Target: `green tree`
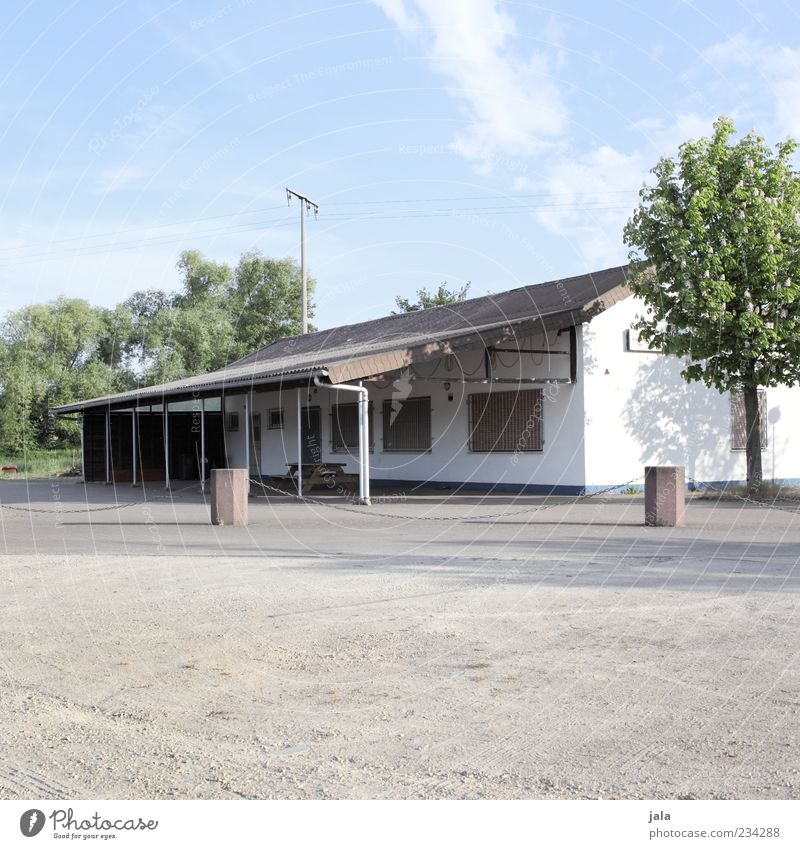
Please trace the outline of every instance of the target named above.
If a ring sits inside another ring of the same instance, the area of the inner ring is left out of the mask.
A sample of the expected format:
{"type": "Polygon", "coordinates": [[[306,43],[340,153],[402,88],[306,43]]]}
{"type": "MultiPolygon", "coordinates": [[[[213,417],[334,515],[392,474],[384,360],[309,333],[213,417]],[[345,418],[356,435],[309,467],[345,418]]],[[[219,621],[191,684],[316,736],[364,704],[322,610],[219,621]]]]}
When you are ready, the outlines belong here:
{"type": "Polygon", "coordinates": [[[412,303],[409,299],[400,296],[396,297],[395,302],[400,311],[393,314],[423,310],[428,308],[461,302],[466,300],[471,283],[467,282],[463,287],[451,289],[447,288],[447,281],[443,281],[436,291],[432,292],[424,288],[417,290],[417,301],[412,303]]]}
{"type": "Polygon", "coordinates": [[[721,392],[742,391],[745,404],[748,491],[757,495],[762,482],[760,418],[757,389],[782,384],[793,385],[800,381],[800,183],[791,161],[797,144],[790,139],[772,149],[754,132],[732,143],[735,127],[727,117],[716,120],[712,137],[683,143],[676,159],[663,158],[652,171],[656,182],[640,191],[641,202],[624,230],[625,243],[631,248],[631,289],[649,308],[636,326],[650,347],[687,359],[682,375],[688,381],[701,381],[721,392]]]}
{"type": "Polygon", "coordinates": [[[118,351],[112,337],[115,332],[113,313],[92,307],[84,300],[60,298],[50,303],[30,306],[7,315],[0,328],[0,446],[5,451],[20,452],[37,447],[51,447],[64,442],[76,444],[78,429],[74,423],[53,418],[50,413],[51,407],[80,398],[94,397],[127,388],[129,373],[119,368],[118,351]]]}
{"type": "Polygon", "coordinates": [[[232,279],[232,271],[228,265],[210,260],[197,250],[189,250],[182,252],[177,263],[177,267],[182,276],[182,291],[174,300],[177,306],[194,306],[203,302],[223,303],[228,295],[232,279]]]}
{"type": "MultiPolygon", "coordinates": [[[[229,291],[228,304],[235,321],[235,348],[237,358],[247,354],[282,337],[301,334],[301,272],[297,262],[290,258],[277,259],[265,257],[257,250],[243,254],[235,270],[232,284],[229,291]]],[[[308,312],[310,319],[314,314],[312,298],[315,287],[315,280],[309,276],[307,283],[309,296],[308,312]]]]}

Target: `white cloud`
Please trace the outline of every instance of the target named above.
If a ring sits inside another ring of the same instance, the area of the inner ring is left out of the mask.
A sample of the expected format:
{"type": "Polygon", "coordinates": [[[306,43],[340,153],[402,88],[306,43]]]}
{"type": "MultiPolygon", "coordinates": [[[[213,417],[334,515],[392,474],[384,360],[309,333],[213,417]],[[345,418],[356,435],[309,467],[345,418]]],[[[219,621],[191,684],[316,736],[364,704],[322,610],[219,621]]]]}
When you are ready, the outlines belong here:
{"type": "Polygon", "coordinates": [[[96,178],[98,191],[103,194],[108,194],[119,190],[141,179],[146,176],[146,172],[142,168],[130,165],[122,165],[108,168],[101,170],[96,178]]]}
{"type": "Polygon", "coordinates": [[[741,68],[749,72],[744,80],[731,79],[726,81],[737,88],[746,96],[752,97],[751,110],[758,115],[763,109],[766,99],[773,109],[772,122],[777,133],[800,137],[800,50],[781,45],[770,44],[747,36],[743,31],[725,41],[715,44],[703,52],[703,58],[714,68],[723,74],[732,68],[741,68]]]}
{"type": "Polygon", "coordinates": [[[416,33],[428,40],[427,55],[433,67],[455,83],[453,92],[463,105],[469,126],[453,142],[453,149],[486,170],[500,157],[535,155],[550,147],[567,129],[568,113],[560,92],[550,75],[551,59],[542,52],[521,56],[513,50],[516,33],[514,20],[500,9],[496,0],[374,0],[400,29],[409,34],[416,33]]]}
{"type": "Polygon", "coordinates": [[[535,220],[548,231],[567,240],[580,255],[587,267],[601,267],[623,262],[627,253],[622,241],[623,228],[638,201],[637,193],[647,178],[650,170],[662,155],[675,156],[679,145],[688,139],[708,135],[712,129],[712,119],[692,114],[681,114],[669,122],[662,119],[648,119],[638,122],[630,128],[640,134],[639,142],[631,152],[623,152],[609,145],[602,145],[581,153],[549,160],[547,171],[539,180],[520,179],[515,182],[514,189],[518,191],[542,191],[548,194],[547,204],[533,213],[535,220]]]}

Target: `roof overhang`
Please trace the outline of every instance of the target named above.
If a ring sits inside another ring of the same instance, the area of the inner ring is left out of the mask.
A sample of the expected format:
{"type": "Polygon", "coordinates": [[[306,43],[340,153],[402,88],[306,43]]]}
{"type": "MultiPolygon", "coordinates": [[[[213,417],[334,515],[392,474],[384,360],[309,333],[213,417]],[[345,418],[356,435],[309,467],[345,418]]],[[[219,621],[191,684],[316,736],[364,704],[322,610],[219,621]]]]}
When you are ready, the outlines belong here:
{"type": "Polygon", "coordinates": [[[335,384],[382,375],[447,355],[521,341],[528,337],[583,324],[631,294],[622,282],[593,299],[574,308],[559,309],[551,312],[440,333],[432,337],[419,334],[389,343],[374,342],[367,346],[327,350],[321,345],[319,351],[286,357],[279,361],[236,363],[215,372],[130,391],[68,404],[53,408],[54,414],[59,415],[101,408],[120,409],[137,405],[196,399],[222,394],[229,396],[254,391],[273,391],[278,388],[287,390],[307,386],[317,377],[326,378],[335,384]]]}
{"type": "Polygon", "coordinates": [[[118,409],[143,404],[163,403],[165,399],[176,402],[220,395],[230,396],[279,386],[287,390],[307,385],[316,377],[328,377],[326,368],[316,368],[304,372],[276,374],[211,380],[204,382],[186,382],[176,381],[172,384],[149,387],[73,403],[52,408],[57,416],[96,408],[118,409]]]}

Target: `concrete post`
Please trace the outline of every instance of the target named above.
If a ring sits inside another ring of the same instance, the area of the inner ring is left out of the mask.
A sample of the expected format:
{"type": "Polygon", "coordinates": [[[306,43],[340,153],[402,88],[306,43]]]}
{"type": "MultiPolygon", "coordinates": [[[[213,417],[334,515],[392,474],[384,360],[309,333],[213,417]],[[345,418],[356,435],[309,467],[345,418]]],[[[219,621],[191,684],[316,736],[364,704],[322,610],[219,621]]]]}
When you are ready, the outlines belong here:
{"type": "Polygon", "coordinates": [[[211,474],[211,520],[213,525],[248,525],[248,469],[212,469],[211,474]]]}
{"type": "Polygon", "coordinates": [[[645,471],[645,526],[683,527],[685,523],[685,469],[681,466],[646,466],[645,471]]]}

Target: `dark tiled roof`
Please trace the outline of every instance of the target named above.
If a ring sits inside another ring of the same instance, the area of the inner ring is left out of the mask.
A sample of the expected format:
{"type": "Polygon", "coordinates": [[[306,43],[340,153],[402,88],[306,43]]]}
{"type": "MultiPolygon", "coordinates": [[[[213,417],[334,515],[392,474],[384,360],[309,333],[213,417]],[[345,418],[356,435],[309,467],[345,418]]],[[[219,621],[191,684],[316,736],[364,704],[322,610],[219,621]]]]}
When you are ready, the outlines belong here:
{"type": "Polygon", "coordinates": [[[315,373],[329,374],[333,382],[357,379],[399,368],[410,362],[440,355],[450,349],[495,343],[529,332],[584,323],[630,293],[624,285],[627,275],[627,265],[467,300],[455,304],[395,315],[279,340],[217,371],[149,387],[58,407],[54,411],[62,413],[113,404],[130,404],[136,401],[155,401],[166,396],[182,396],[225,389],[229,392],[244,390],[252,385],[304,379],[315,373]]]}
{"type": "Polygon", "coordinates": [[[281,339],[243,358],[232,365],[241,365],[279,360],[288,355],[325,353],[328,358],[340,352],[352,356],[353,352],[398,346],[407,347],[421,341],[438,340],[482,328],[512,324],[550,315],[581,310],[601,296],[625,282],[628,266],[620,266],[589,274],[519,288],[499,293],[474,298],[454,304],[390,316],[295,337],[281,339]]]}

